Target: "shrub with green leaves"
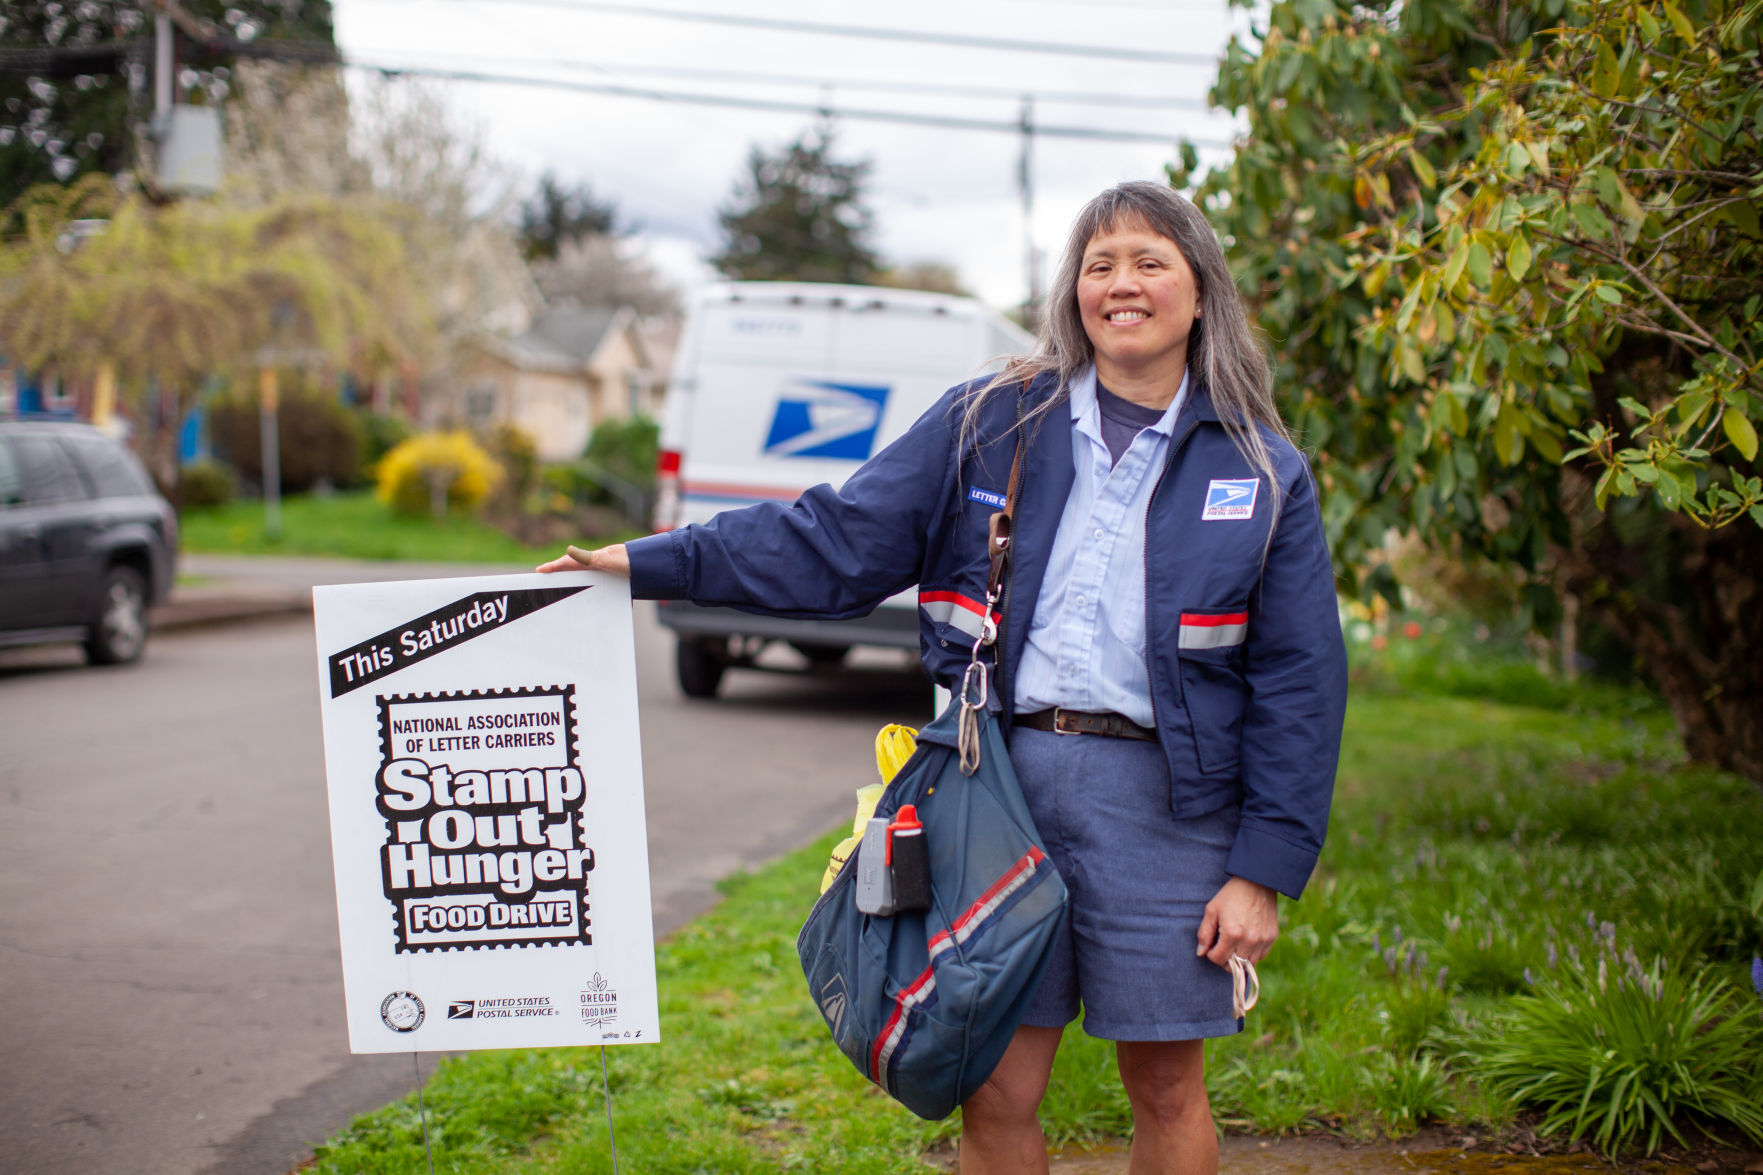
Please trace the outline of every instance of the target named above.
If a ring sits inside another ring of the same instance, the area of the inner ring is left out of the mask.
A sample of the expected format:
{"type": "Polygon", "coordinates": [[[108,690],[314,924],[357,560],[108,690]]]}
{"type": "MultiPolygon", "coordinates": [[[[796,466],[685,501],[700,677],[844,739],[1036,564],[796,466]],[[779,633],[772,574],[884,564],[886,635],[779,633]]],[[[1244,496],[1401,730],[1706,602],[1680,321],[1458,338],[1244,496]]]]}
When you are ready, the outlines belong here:
{"type": "Polygon", "coordinates": [[[646,489],[654,483],[659,442],[659,424],[646,416],[608,418],[595,428],[585,448],[584,456],[598,468],[632,485],[646,489]]]}
{"type": "Polygon", "coordinates": [[[1656,1151],[1665,1135],[1687,1145],[1680,1124],[1692,1123],[1708,1133],[1723,1125],[1763,1142],[1763,1008],[1721,978],[1686,974],[1657,960],[1644,970],[1633,955],[1616,956],[1613,928],[1595,955],[1541,982],[1535,994],[1513,1000],[1509,1013],[1496,1018],[1474,1048],[1478,1076],[1519,1103],[1542,1110],[1540,1133],[1567,1132],[1575,1139],[1588,1136],[1607,1153],[1644,1139],[1648,1154],[1656,1151]]]}
{"type": "Polygon", "coordinates": [[[208,509],[225,505],[233,499],[237,491],[237,475],[227,464],[211,459],[201,459],[183,464],[179,469],[178,500],[181,509],[208,509]]]}
{"type": "MultiPolygon", "coordinates": [[[[295,385],[284,390],[277,411],[280,488],[287,493],[303,493],[323,480],[336,488],[350,488],[362,484],[362,434],[358,416],[326,389],[295,385]]],[[[210,411],[210,427],[216,449],[250,482],[262,483],[261,408],[255,395],[236,394],[213,402],[210,411]]]]}
{"type": "Polygon", "coordinates": [[[377,413],[367,409],[357,409],[356,416],[362,441],[361,463],[371,476],[373,469],[385,454],[410,437],[413,431],[409,423],[395,415],[377,413]]]}

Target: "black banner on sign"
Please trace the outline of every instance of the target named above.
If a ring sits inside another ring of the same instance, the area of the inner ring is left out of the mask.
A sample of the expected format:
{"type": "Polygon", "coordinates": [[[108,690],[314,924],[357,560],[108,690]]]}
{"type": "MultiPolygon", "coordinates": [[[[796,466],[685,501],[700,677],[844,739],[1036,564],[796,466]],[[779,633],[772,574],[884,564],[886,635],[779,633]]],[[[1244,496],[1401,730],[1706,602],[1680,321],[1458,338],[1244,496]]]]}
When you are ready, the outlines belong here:
{"type": "Polygon", "coordinates": [[[592,585],[477,593],[444,606],[328,657],[331,694],[334,698],[533,613],[549,605],[586,590],[592,585]]]}

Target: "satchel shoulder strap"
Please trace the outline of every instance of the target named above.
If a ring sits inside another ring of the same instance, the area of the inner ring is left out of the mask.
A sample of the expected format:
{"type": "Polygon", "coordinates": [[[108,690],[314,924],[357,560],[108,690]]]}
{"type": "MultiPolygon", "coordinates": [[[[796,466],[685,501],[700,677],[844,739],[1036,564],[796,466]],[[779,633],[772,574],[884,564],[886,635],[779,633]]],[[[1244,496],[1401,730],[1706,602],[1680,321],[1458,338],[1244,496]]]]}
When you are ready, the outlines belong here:
{"type": "Polygon", "coordinates": [[[1022,412],[1019,398],[1017,412],[1017,427],[1018,435],[1007,485],[1004,508],[990,516],[988,527],[988,543],[989,565],[987,585],[988,621],[990,605],[998,598],[1007,566],[1013,534],[1013,524],[1022,478],[1024,454],[1024,438],[1022,434],[1022,412]]]}
{"type": "Polygon", "coordinates": [[[1020,398],[1017,407],[1017,440],[1003,509],[990,516],[988,527],[989,568],[981,631],[973,646],[972,655],[956,700],[960,710],[958,724],[958,746],[960,766],[964,774],[971,775],[980,765],[980,743],[978,717],[987,705],[988,681],[986,668],[981,658],[982,647],[994,643],[998,630],[992,615],[1001,602],[1002,586],[1011,550],[1014,515],[1023,473],[1024,439],[1021,429],[1022,410],[1020,398]]]}

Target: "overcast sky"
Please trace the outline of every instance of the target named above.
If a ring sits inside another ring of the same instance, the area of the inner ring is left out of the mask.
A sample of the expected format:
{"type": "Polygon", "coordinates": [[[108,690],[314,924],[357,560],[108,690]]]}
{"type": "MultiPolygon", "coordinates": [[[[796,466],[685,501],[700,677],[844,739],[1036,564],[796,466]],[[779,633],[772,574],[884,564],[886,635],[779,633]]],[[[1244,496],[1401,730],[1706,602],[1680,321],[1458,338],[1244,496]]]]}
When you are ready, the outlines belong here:
{"type": "MultiPolygon", "coordinates": [[[[1085,141],[1038,136],[1033,140],[1034,240],[1053,265],[1070,219],[1087,197],[1126,178],[1161,180],[1176,137],[1227,140],[1230,120],[1200,109],[1160,104],[1171,99],[1202,103],[1215,75],[1212,67],[768,30],[572,8],[573,0],[334,0],[337,42],[350,59],[803,103],[1016,122],[1021,98],[923,92],[915,86],[961,86],[1040,94],[1033,109],[1037,123],[1167,135],[1171,145],[1085,141]],[[688,76],[695,71],[732,71],[839,81],[835,87],[688,76]],[[865,81],[908,87],[887,92],[860,87],[865,81]],[[1095,96],[1092,102],[1053,97],[1060,92],[1095,96]]],[[[729,108],[475,81],[442,82],[457,117],[482,128],[493,153],[531,181],[548,168],[569,184],[584,180],[637,225],[649,258],[683,286],[714,277],[702,260],[721,244],[716,212],[742,174],[750,146],[781,147],[812,123],[814,115],[729,108]]],[[[1024,229],[1017,175],[1021,135],[886,124],[843,117],[836,122],[839,156],[873,160],[869,202],[876,216],[875,245],[890,263],[939,262],[954,265],[966,286],[1000,308],[1025,296],[1024,229]]],[[[1083,46],[1215,56],[1249,18],[1218,0],[964,0],[960,3],[896,0],[886,5],[838,0],[664,0],[654,8],[1083,46]]]]}

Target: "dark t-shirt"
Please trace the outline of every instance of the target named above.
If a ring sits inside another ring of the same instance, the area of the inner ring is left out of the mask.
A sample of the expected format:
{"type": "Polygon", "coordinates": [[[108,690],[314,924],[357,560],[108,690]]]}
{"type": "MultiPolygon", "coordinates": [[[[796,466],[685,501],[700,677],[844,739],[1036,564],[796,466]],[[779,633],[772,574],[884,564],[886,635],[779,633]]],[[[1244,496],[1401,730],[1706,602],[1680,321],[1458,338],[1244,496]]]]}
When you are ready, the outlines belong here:
{"type": "Polygon", "coordinates": [[[1111,456],[1111,465],[1117,463],[1139,432],[1161,419],[1165,410],[1145,407],[1123,398],[1112,392],[1098,382],[1097,387],[1101,434],[1111,456]]]}

